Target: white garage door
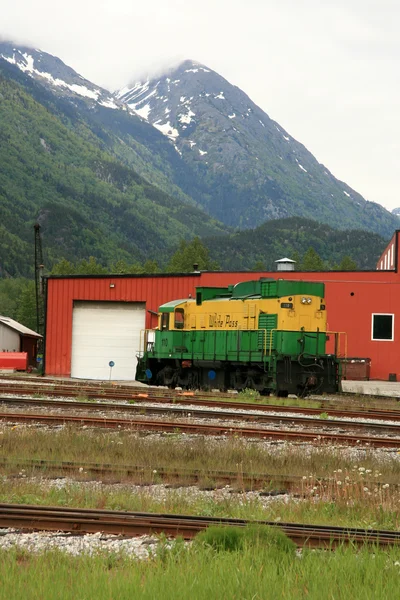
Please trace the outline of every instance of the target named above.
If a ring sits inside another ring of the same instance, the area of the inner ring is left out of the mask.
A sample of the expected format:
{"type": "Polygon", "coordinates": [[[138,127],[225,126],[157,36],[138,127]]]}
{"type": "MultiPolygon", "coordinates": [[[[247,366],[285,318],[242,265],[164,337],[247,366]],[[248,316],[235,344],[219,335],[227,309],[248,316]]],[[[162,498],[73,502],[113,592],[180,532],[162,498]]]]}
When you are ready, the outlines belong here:
{"type": "Polygon", "coordinates": [[[73,309],[72,340],[71,377],[79,378],[105,380],[110,379],[110,374],[112,380],[135,380],[137,359],[136,355],[139,350],[140,338],[140,332],[145,328],[145,303],[95,302],[75,301],[73,309]],[[111,370],[109,364],[111,360],[114,364],[111,370]]]}

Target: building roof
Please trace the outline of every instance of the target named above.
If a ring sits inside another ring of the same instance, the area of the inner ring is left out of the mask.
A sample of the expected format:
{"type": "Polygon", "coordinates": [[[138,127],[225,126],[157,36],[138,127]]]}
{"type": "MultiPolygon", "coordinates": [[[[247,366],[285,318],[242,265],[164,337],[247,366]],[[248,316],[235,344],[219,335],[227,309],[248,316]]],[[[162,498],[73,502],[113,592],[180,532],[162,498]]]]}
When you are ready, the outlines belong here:
{"type": "Polygon", "coordinates": [[[285,257],[285,258],[280,259],[275,261],[275,263],[296,263],[296,261],[285,257]]]}
{"type": "Polygon", "coordinates": [[[22,335],[30,336],[38,338],[41,338],[42,336],[36,332],[28,328],[16,321],[8,317],[0,316],[0,325],[3,324],[12,329],[16,331],[22,335]]]}

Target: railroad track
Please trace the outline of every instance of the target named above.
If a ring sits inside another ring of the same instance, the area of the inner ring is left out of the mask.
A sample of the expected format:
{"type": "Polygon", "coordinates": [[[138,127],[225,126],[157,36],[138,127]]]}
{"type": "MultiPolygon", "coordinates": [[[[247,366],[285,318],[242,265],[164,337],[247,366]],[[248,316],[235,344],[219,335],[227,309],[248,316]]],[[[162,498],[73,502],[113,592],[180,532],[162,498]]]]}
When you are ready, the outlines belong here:
{"type": "Polygon", "coordinates": [[[66,532],[77,534],[100,533],[132,537],[147,534],[158,534],[163,533],[169,537],[181,536],[185,539],[191,539],[199,532],[210,526],[220,525],[242,527],[251,524],[265,525],[279,528],[299,546],[308,546],[316,548],[334,548],[344,543],[350,543],[359,545],[370,544],[385,546],[400,544],[400,531],[370,530],[330,526],[309,525],[292,523],[277,523],[266,521],[250,521],[242,519],[216,518],[199,516],[160,514],[103,510],[28,505],[0,504],[0,528],[15,528],[23,531],[32,530],[66,532]]]}
{"type": "MultiPolygon", "coordinates": [[[[112,477],[115,481],[116,477],[124,478],[129,477],[143,485],[148,485],[161,482],[165,483],[178,482],[182,487],[203,482],[208,489],[215,489],[223,485],[229,484],[240,490],[262,490],[268,495],[282,494],[297,486],[301,488],[304,482],[301,476],[260,473],[253,474],[240,471],[224,471],[191,469],[156,466],[132,465],[101,463],[91,463],[68,461],[55,461],[40,459],[18,459],[0,458],[0,469],[17,471],[20,476],[22,468],[26,472],[33,474],[38,470],[49,475],[63,473],[85,475],[105,476],[112,477]]],[[[374,485],[378,486],[380,484],[374,481],[374,485]]]]}
{"type": "MultiPolygon", "coordinates": [[[[38,459],[18,459],[0,458],[0,468],[9,474],[12,469],[21,477],[21,470],[25,471],[23,475],[30,474],[34,475],[38,470],[50,477],[63,473],[82,476],[92,475],[111,478],[112,481],[128,478],[141,485],[150,485],[161,483],[176,485],[182,487],[202,483],[204,489],[216,489],[222,485],[229,484],[234,490],[247,491],[261,491],[263,495],[276,495],[296,492],[303,494],[309,483],[299,475],[287,475],[263,473],[250,473],[239,470],[235,471],[226,471],[177,468],[172,467],[101,463],[90,463],[70,461],[62,461],[38,459]]],[[[312,486],[317,484],[322,486],[337,483],[334,479],[314,476],[312,480],[312,486]]],[[[364,479],[358,482],[364,486],[381,488],[385,483],[374,480],[364,479]]],[[[400,484],[391,482],[391,489],[398,488],[400,484]]]]}
{"type": "Polygon", "coordinates": [[[62,389],[77,395],[77,389],[79,394],[91,394],[122,397],[132,397],[132,394],[140,396],[144,394],[148,397],[161,398],[166,397],[171,398],[177,396],[195,396],[198,398],[214,398],[217,396],[221,398],[231,399],[238,395],[236,391],[228,392],[219,392],[221,391],[208,392],[200,390],[192,391],[169,389],[158,387],[127,385],[105,383],[69,382],[67,383],[56,380],[49,381],[36,378],[37,383],[32,383],[32,379],[27,378],[23,379],[18,378],[5,382],[3,377],[0,377],[2,380],[0,386],[5,388],[16,389],[27,388],[33,390],[31,393],[35,393],[40,389],[47,389],[49,390],[62,389]],[[14,383],[22,380],[24,383],[14,383]]]}
{"type": "MultiPolygon", "coordinates": [[[[299,410],[295,411],[296,416],[286,416],[269,414],[271,407],[262,415],[249,412],[244,405],[232,412],[227,408],[216,410],[214,406],[212,411],[207,408],[184,408],[175,406],[163,405],[162,407],[144,406],[140,403],[136,404],[121,404],[101,402],[90,402],[68,401],[18,397],[12,398],[5,398],[0,396],[0,404],[11,405],[49,407],[57,409],[64,408],[81,411],[96,411],[121,412],[135,414],[160,415],[171,414],[183,417],[200,418],[235,420],[262,423],[292,424],[313,427],[335,427],[342,429],[383,431],[389,433],[400,434],[400,425],[393,424],[371,423],[359,421],[340,421],[326,418],[325,412],[322,419],[317,419],[313,416],[298,416],[299,410]]],[[[280,413],[279,407],[274,407],[280,413]]],[[[321,413],[316,413],[319,418],[321,413]]]]}
{"type": "Polygon", "coordinates": [[[313,432],[282,430],[273,430],[261,428],[227,426],[223,424],[190,423],[176,420],[170,421],[123,419],[107,418],[103,417],[99,418],[83,416],[9,413],[0,413],[0,421],[10,423],[38,423],[50,426],[72,424],[89,427],[113,429],[127,429],[151,431],[178,434],[198,434],[219,436],[223,435],[254,438],[269,440],[284,440],[310,442],[322,442],[349,445],[366,445],[374,447],[397,449],[400,445],[400,438],[379,437],[334,433],[321,432],[317,434],[313,432]]]}
{"type": "MultiPolygon", "coordinates": [[[[29,395],[36,395],[40,394],[50,396],[62,396],[74,398],[84,396],[89,399],[129,401],[139,403],[149,402],[156,403],[168,403],[207,407],[231,409],[256,410],[266,412],[287,412],[318,416],[322,413],[328,417],[369,418],[379,420],[387,420],[400,421],[400,410],[363,409],[359,410],[345,409],[331,408],[329,404],[324,404],[319,408],[282,406],[269,404],[247,403],[238,401],[212,400],[205,396],[192,392],[177,392],[171,393],[171,390],[160,390],[165,394],[160,394],[158,389],[154,395],[153,388],[140,388],[141,392],[132,392],[131,388],[123,392],[110,388],[106,390],[100,388],[96,390],[94,385],[88,388],[75,386],[67,386],[48,387],[44,386],[28,387],[22,385],[18,386],[0,383],[0,392],[12,395],[19,395],[23,393],[29,395]]],[[[233,394],[223,396],[231,400],[233,394]]]]}

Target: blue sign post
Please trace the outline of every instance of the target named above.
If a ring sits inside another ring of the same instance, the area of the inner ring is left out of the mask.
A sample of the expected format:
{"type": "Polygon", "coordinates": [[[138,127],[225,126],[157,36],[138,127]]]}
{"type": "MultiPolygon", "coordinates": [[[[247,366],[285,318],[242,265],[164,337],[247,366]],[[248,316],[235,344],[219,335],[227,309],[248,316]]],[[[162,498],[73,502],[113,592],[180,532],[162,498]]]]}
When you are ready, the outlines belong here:
{"type": "Polygon", "coordinates": [[[111,382],[111,379],[112,369],[115,365],[114,361],[110,360],[112,361],[109,361],[110,373],[109,379],[111,382]]]}

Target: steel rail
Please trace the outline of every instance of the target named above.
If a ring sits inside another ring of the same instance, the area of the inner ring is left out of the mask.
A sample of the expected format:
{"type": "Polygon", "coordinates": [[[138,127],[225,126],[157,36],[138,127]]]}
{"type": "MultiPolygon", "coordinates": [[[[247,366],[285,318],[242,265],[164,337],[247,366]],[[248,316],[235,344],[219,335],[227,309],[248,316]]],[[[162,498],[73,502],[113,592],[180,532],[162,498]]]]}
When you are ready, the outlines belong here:
{"type": "Polygon", "coordinates": [[[89,427],[128,429],[152,431],[167,433],[175,433],[214,435],[225,435],[241,437],[252,437],[256,438],[314,442],[315,441],[333,443],[341,443],[347,445],[357,445],[366,444],[372,447],[390,448],[394,449],[400,447],[400,438],[373,437],[350,434],[329,433],[323,432],[319,433],[300,431],[278,430],[270,430],[262,428],[238,427],[228,427],[217,424],[210,424],[190,423],[179,421],[169,421],[122,419],[98,418],[83,416],[33,414],[10,413],[0,413],[0,422],[27,423],[31,422],[44,424],[50,426],[72,424],[89,427]]]}
{"type": "Polygon", "coordinates": [[[11,382],[4,382],[4,379],[0,384],[1,387],[7,388],[20,389],[25,387],[31,390],[46,389],[52,390],[61,389],[72,392],[76,395],[76,389],[82,394],[90,393],[96,393],[100,395],[110,395],[120,397],[131,397],[132,393],[140,396],[144,394],[149,397],[162,398],[162,397],[187,396],[195,396],[198,398],[215,398],[215,396],[230,399],[236,396],[237,392],[233,392],[227,393],[218,391],[212,392],[207,392],[199,390],[193,391],[188,391],[145,386],[135,386],[105,385],[81,383],[74,383],[74,384],[59,382],[51,383],[41,380],[38,385],[34,385],[28,380],[18,384],[11,382]]]}
{"type": "MultiPolygon", "coordinates": [[[[368,418],[380,420],[387,420],[400,421],[400,411],[365,409],[356,411],[351,409],[331,409],[327,407],[318,408],[302,407],[297,407],[251,403],[245,403],[237,401],[233,402],[201,399],[194,395],[189,397],[185,392],[162,397],[152,395],[147,393],[133,394],[98,394],[94,392],[88,392],[85,397],[101,400],[118,400],[133,401],[139,403],[147,402],[158,403],[171,403],[176,404],[231,409],[254,410],[266,412],[288,412],[306,415],[315,415],[319,416],[322,413],[328,417],[368,418]]],[[[0,384],[0,393],[6,393],[12,395],[17,395],[22,393],[29,394],[36,394],[40,393],[49,396],[53,396],[78,397],[74,390],[67,390],[60,388],[55,389],[37,388],[31,388],[25,389],[22,385],[15,388],[8,388],[0,384]]]]}
{"type": "MultiPolygon", "coordinates": [[[[53,473],[66,472],[79,475],[95,474],[97,476],[124,476],[139,480],[141,485],[151,485],[160,480],[168,484],[172,481],[183,487],[204,481],[207,485],[207,489],[217,489],[220,484],[233,484],[234,488],[240,490],[244,489],[262,491],[262,495],[272,495],[285,494],[295,489],[304,494],[304,489],[309,487],[310,480],[306,480],[300,475],[288,475],[265,473],[251,473],[239,470],[233,471],[206,470],[145,465],[139,465],[108,463],[88,463],[82,462],[16,458],[17,459],[0,458],[0,470],[8,468],[18,470],[18,475],[21,475],[21,468],[33,472],[37,470],[53,473]]],[[[317,484],[321,486],[325,485],[336,484],[336,479],[316,476],[312,478],[312,486],[317,484]]],[[[364,479],[352,483],[380,488],[388,482],[364,479]]],[[[400,487],[400,483],[390,483],[392,489],[400,487]]]]}
{"type": "Polygon", "coordinates": [[[185,408],[174,406],[152,407],[144,406],[140,403],[136,405],[99,402],[95,403],[72,401],[53,400],[33,398],[9,398],[0,396],[0,404],[7,405],[36,406],[40,407],[65,408],[76,410],[122,412],[158,415],[173,414],[186,417],[221,419],[247,421],[261,423],[269,423],[273,422],[284,423],[292,423],[296,425],[303,425],[313,427],[336,427],[340,429],[354,429],[380,430],[400,434],[400,425],[393,424],[373,423],[358,421],[340,421],[326,418],[320,419],[313,417],[298,416],[296,411],[296,416],[270,415],[267,411],[262,415],[246,412],[244,406],[234,412],[227,410],[209,410],[209,408],[185,408]]]}
{"type": "Polygon", "coordinates": [[[267,521],[251,521],[242,519],[218,518],[199,516],[116,511],[106,510],[7,504],[0,504],[0,527],[27,530],[70,532],[76,534],[99,533],[132,537],[140,535],[163,533],[171,537],[181,536],[185,539],[191,539],[199,532],[209,527],[218,525],[242,527],[256,524],[279,528],[299,546],[308,546],[320,548],[334,548],[344,543],[350,543],[358,545],[371,544],[382,546],[400,545],[400,532],[384,530],[370,530],[366,529],[291,523],[278,523],[267,521]]]}
{"type": "MultiPolygon", "coordinates": [[[[228,471],[206,470],[144,465],[135,465],[103,463],[91,463],[68,461],[59,461],[40,459],[18,459],[0,458],[0,469],[17,469],[20,476],[21,469],[32,471],[38,470],[53,473],[66,472],[81,475],[94,474],[98,476],[111,475],[131,477],[139,481],[144,485],[154,484],[160,480],[164,482],[186,482],[181,486],[189,485],[203,481],[207,483],[207,488],[216,489],[219,484],[233,483],[239,489],[263,490],[267,494],[287,493],[287,487],[292,488],[297,485],[305,485],[301,476],[260,473],[253,474],[240,471],[228,471]],[[273,487],[270,493],[267,489],[273,487]],[[277,489],[278,483],[281,487],[277,489]],[[212,481],[215,484],[211,487],[212,481]]],[[[378,481],[373,484],[379,486],[378,481]]],[[[318,477],[318,481],[324,481],[318,477]]]]}
{"type": "Polygon", "coordinates": [[[50,378],[39,376],[20,376],[1,374],[2,385],[13,385],[13,382],[23,382],[27,384],[37,381],[39,385],[58,386],[67,387],[73,389],[94,390],[99,389],[103,391],[129,392],[133,391],[139,393],[144,391],[158,396],[178,394],[196,395],[198,397],[214,397],[217,395],[220,397],[233,398],[237,393],[237,391],[223,392],[218,390],[210,391],[201,390],[191,391],[185,391],[181,389],[166,388],[159,386],[149,386],[138,384],[127,384],[122,381],[116,382],[89,380],[78,380],[50,378]],[[7,383],[2,382],[7,381],[7,383]]]}

